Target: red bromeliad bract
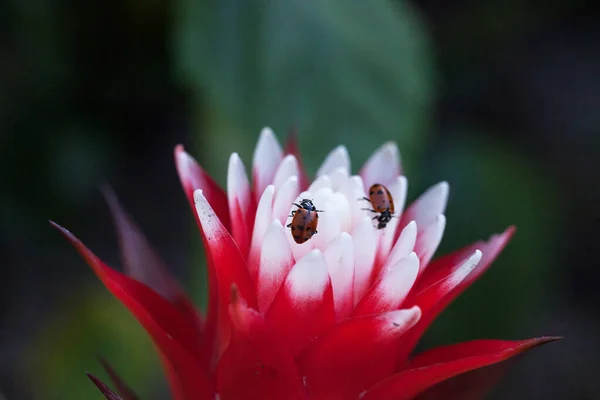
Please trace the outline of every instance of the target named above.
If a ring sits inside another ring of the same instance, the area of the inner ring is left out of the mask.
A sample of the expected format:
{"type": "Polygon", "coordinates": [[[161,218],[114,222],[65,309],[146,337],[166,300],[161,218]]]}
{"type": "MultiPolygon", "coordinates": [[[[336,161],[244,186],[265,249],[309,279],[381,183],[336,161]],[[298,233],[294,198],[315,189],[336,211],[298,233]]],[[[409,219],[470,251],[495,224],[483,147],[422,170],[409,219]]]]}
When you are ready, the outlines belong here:
{"type": "MultiPolygon", "coordinates": [[[[432,261],[445,227],[444,213],[449,189],[446,182],[435,185],[404,210],[408,182],[402,174],[397,147],[389,142],[374,153],[357,175],[351,175],[350,159],[343,145],[331,151],[309,187],[292,138],[286,155],[270,129],[264,128],[254,154],[251,183],[238,154],[231,154],[225,193],[180,145],[174,151],[180,179],[200,228],[207,255],[209,294],[208,308],[204,316],[199,313],[110,191],[105,192],[118,227],[126,274],[108,267],[67,230],[55,225],[70,240],[110,292],[128,308],[149,333],[159,353],[175,400],[232,399],[396,399],[412,399],[427,389],[454,376],[501,361],[555,338],[545,337],[519,341],[477,340],[433,349],[410,358],[411,352],[429,325],[445,307],[485,272],[512,236],[514,228],[432,261]],[[319,211],[318,232],[304,243],[296,244],[287,225],[291,222],[290,213],[302,199],[310,199],[319,211]],[[365,209],[365,189],[376,183],[386,186],[395,204],[395,214],[383,229],[377,229],[373,213],[365,209]]],[[[110,371],[120,396],[96,378],[92,379],[108,399],[134,399],[132,392],[110,371]]]]}

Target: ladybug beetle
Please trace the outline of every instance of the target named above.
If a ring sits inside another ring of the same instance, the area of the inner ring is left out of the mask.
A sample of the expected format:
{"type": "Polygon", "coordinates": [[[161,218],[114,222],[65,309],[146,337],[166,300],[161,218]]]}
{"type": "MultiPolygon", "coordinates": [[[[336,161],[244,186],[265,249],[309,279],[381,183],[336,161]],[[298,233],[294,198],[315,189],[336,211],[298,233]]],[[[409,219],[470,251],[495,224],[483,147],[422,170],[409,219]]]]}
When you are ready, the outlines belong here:
{"type": "Polygon", "coordinates": [[[364,208],[363,210],[379,213],[380,214],[372,218],[378,221],[377,229],[384,229],[394,216],[393,214],[395,210],[393,199],[390,192],[384,185],[376,183],[371,186],[369,190],[369,198],[364,197],[359,200],[366,200],[371,203],[372,209],[364,208]]]}
{"type": "Polygon", "coordinates": [[[293,217],[292,222],[286,226],[291,229],[291,233],[293,238],[296,243],[301,244],[309,240],[313,235],[317,233],[318,219],[318,212],[322,212],[324,210],[317,210],[312,201],[308,199],[302,199],[300,204],[292,203],[299,208],[293,211],[292,210],[290,217],[293,217]]]}

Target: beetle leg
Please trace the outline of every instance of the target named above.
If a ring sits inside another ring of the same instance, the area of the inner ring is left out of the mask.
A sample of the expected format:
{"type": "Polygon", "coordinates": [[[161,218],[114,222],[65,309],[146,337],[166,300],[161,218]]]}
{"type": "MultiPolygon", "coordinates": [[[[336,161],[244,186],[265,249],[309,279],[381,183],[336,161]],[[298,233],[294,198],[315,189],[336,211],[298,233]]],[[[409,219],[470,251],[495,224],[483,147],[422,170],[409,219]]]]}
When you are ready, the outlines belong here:
{"type": "Polygon", "coordinates": [[[361,210],[365,210],[373,212],[377,212],[375,210],[367,208],[361,208],[361,210]]]}
{"type": "Polygon", "coordinates": [[[292,226],[292,223],[289,224],[285,227],[289,227],[288,228],[292,226]]]}

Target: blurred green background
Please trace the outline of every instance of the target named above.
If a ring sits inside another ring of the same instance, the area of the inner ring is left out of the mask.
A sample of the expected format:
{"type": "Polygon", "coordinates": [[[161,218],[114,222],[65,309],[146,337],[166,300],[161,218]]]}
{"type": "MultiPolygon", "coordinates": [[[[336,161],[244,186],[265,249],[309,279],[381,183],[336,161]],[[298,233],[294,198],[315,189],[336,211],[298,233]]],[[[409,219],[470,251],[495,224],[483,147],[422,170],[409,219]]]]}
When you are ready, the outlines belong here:
{"type": "Polygon", "coordinates": [[[399,142],[411,200],[428,186],[445,179],[451,186],[446,233],[440,254],[516,224],[517,235],[489,272],[446,311],[428,332],[422,347],[484,337],[514,339],[546,334],[567,336],[566,340],[525,356],[490,397],[496,399],[600,399],[599,360],[600,302],[598,256],[600,123],[600,11],[597,5],[581,1],[440,1],[436,0],[388,1],[215,0],[89,1],[10,0],[0,3],[0,227],[2,258],[0,265],[0,394],[9,399],[101,399],[84,374],[85,369],[105,378],[96,358],[104,355],[145,400],[169,398],[158,362],[147,336],[128,313],[101,286],[74,251],[46,223],[50,218],[68,227],[111,265],[120,265],[115,236],[97,185],[108,181],[172,269],[199,302],[202,297],[200,242],[172,162],[172,147],[181,142],[224,185],[228,154],[237,150],[248,167],[259,130],[267,124],[284,140],[288,131],[296,128],[307,168],[313,174],[327,152],[341,142],[349,148],[355,173],[371,152],[387,139],[399,142]]]}

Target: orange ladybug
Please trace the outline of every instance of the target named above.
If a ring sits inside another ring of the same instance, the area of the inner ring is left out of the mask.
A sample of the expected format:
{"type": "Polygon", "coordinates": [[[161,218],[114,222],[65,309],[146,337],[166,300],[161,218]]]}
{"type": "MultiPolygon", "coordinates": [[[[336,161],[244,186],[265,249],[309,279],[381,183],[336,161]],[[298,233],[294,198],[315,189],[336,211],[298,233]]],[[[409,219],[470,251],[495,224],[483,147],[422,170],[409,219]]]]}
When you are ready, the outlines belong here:
{"type": "Polygon", "coordinates": [[[366,208],[362,210],[369,210],[380,214],[372,218],[378,221],[377,229],[384,229],[394,216],[393,213],[395,212],[393,199],[390,192],[384,185],[376,183],[371,186],[369,190],[369,198],[364,197],[360,200],[366,200],[370,202],[373,209],[366,208]]]}
{"type": "Polygon", "coordinates": [[[292,222],[286,226],[291,229],[291,233],[293,238],[296,243],[301,244],[309,240],[313,235],[317,233],[318,219],[318,212],[322,212],[324,210],[317,210],[312,201],[308,199],[302,199],[300,204],[292,203],[299,208],[293,211],[292,211],[290,216],[293,217],[292,222]]]}

